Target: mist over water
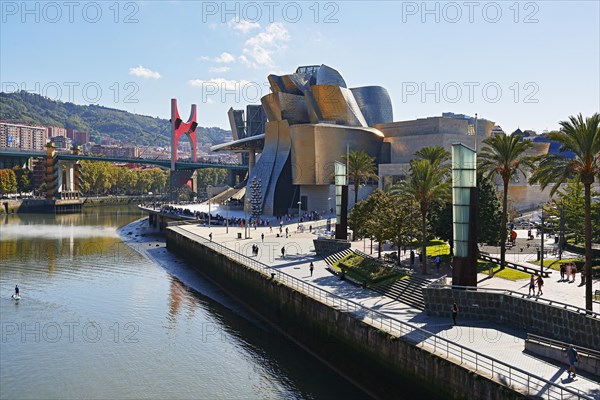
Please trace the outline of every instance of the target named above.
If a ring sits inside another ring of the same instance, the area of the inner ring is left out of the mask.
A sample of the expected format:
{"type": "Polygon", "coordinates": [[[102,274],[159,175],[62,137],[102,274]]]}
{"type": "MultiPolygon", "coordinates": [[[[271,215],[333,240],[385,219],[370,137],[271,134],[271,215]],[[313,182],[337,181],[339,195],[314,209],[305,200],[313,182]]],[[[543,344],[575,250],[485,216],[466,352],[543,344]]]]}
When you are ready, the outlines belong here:
{"type": "Polygon", "coordinates": [[[37,238],[50,239],[81,238],[81,239],[98,237],[111,238],[119,238],[117,228],[113,227],[99,226],[56,225],[40,224],[24,224],[14,225],[0,225],[0,237],[2,240],[11,239],[32,239],[37,238]]]}

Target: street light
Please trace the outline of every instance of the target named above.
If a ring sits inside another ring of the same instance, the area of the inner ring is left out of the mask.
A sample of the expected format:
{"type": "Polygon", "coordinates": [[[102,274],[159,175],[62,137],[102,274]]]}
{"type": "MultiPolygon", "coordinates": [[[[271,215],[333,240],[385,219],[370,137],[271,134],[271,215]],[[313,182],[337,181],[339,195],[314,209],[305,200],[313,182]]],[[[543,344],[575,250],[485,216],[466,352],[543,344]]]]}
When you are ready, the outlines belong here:
{"type": "Polygon", "coordinates": [[[303,202],[299,201],[297,202],[298,206],[298,231],[300,227],[300,219],[301,207],[301,203],[303,202]]]}
{"type": "Polygon", "coordinates": [[[328,206],[329,208],[328,213],[331,213],[331,205],[330,203],[331,197],[328,197],[328,206]]]}
{"type": "Polygon", "coordinates": [[[213,188],[211,187],[213,186],[209,185],[207,187],[207,193],[209,210],[208,215],[208,224],[210,229],[211,223],[211,201],[210,203],[211,198],[211,194],[212,190],[208,190],[213,188]]]}
{"type": "Polygon", "coordinates": [[[544,259],[544,205],[542,205],[541,212],[541,235],[540,256],[540,264],[541,268],[540,273],[541,275],[543,273],[544,259]]]}
{"type": "Polygon", "coordinates": [[[228,226],[229,220],[228,216],[229,208],[229,200],[227,200],[225,201],[226,205],[226,233],[228,233],[228,226]]]}

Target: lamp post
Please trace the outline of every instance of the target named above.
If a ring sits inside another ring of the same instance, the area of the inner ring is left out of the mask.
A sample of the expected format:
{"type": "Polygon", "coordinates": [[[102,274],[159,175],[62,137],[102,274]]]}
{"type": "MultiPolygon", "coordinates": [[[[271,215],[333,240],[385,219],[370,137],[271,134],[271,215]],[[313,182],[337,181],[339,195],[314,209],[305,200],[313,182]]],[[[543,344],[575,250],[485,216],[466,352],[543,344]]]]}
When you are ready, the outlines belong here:
{"type": "Polygon", "coordinates": [[[229,204],[229,200],[227,200],[225,201],[226,205],[226,233],[228,233],[229,217],[228,219],[229,204]]]}
{"type": "Polygon", "coordinates": [[[211,187],[213,186],[209,185],[207,187],[208,207],[209,205],[208,218],[208,222],[209,228],[211,225],[211,204],[210,200],[211,198],[211,194],[212,190],[208,190],[213,188],[211,187]]]}
{"type": "Polygon", "coordinates": [[[299,231],[300,227],[300,221],[301,205],[301,201],[299,201],[297,202],[298,206],[298,228],[297,228],[299,231]]]}
{"type": "Polygon", "coordinates": [[[541,235],[540,256],[540,273],[543,273],[544,259],[544,207],[542,204],[541,213],[541,235]]]}
{"type": "Polygon", "coordinates": [[[328,213],[332,212],[331,211],[331,207],[330,200],[331,202],[331,197],[328,197],[328,206],[329,208],[328,213]]]}

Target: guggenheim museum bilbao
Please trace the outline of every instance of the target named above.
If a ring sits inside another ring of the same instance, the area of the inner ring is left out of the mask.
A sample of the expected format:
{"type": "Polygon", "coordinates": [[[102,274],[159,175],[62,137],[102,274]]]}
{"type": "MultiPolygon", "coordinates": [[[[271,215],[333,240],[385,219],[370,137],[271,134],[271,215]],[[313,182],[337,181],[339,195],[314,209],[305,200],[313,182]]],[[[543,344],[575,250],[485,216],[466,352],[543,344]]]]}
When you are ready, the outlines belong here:
{"type": "MultiPolygon", "coordinates": [[[[334,162],[340,160],[350,150],[363,150],[374,158],[378,169],[379,181],[359,189],[359,200],[364,198],[378,186],[385,189],[406,175],[409,163],[416,151],[425,146],[440,145],[450,151],[452,144],[460,142],[481,149],[483,140],[496,132],[494,122],[445,112],[442,116],[394,122],[391,100],[387,90],[380,86],[349,87],[339,72],[327,65],[298,67],[295,73],[280,76],[268,75],[271,92],[261,98],[261,105],[249,105],[246,111],[229,109],[229,117],[234,141],[211,147],[213,151],[226,150],[242,153],[243,161],[249,164],[248,186],[255,182],[252,202],[262,201],[262,215],[282,215],[300,207],[304,211],[317,211],[330,209],[334,204],[334,162]],[[260,196],[256,195],[258,185],[260,196]]],[[[540,196],[539,187],[533,191],[523,182],[515,182],[511,196],[516,208],[524,208],[534,202],[539,204],[540,196]]],[[[540,154],[548,151],[549,143],[534,143],[531,153],[540,154]]],[[[351,191],[348,197],[351,205],[355,196],[351,191]]],[[[249,197],[246,194],[246,209],[250,210],[249,197]]]]}

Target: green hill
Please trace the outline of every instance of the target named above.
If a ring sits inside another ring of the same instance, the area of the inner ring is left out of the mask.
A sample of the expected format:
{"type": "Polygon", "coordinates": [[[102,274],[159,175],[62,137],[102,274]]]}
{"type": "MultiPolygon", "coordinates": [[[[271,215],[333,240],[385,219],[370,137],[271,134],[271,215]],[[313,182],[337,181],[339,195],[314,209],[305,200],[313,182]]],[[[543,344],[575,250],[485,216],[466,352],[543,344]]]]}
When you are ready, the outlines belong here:
{"type": "MultiPolygon", "coordinates": [[[[0,92],[0,120],[18,123],[69,128],[89,132],[93,141],[99,143],[101,138],[111,138],[123,143],[134,143],[138,145],[146,145],[165,146],[170,144],[169,133],[170,125],[169,120],[136,114],[96,105],[77,105],[72,103],[56,101],[25,91],[10,93],[0,92]]],[[[217,127],[198,127],[198,137],[199,143],[209,142],[214,144],[223,143],[226,136],[230,136],[230,132],[217,127]]]]}

